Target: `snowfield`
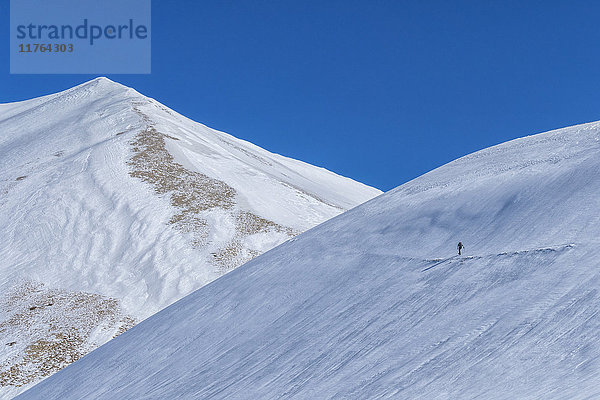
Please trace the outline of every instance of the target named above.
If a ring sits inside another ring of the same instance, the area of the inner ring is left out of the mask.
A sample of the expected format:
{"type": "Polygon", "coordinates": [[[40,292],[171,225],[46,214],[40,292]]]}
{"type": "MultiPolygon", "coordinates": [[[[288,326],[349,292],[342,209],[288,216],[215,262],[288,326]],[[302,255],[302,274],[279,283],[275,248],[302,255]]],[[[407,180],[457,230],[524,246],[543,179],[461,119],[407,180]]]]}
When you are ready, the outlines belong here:
{"type": "Polygon", "coordinates": [[[60,93],[18,103],[0,104],[0,293],[0,398],[10,398],[168,305],[271,248],[320,223],[380,194],[381,191],[305,163],[274,154],[246,142],[192,121],[129,88],[102,77],[60,93]]]}
{"type": "Polygon", "coordinates": [[[590,123],[515,140],[460,158],[301,234],[180,300],[21,395],[18,399],[275,399],[286,398],[309,399],[600,399],[600,123],[590,123]],[[466,255],[456,256],[457,241],[466,244],[466,255]]]}

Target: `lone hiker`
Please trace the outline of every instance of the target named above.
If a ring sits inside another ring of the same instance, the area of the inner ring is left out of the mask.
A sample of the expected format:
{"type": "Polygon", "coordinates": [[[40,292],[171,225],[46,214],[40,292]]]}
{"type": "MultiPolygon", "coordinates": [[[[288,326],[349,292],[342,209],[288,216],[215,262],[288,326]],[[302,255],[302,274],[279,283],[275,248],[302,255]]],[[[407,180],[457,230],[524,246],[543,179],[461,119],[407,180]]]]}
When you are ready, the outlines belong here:
{"type": "Polygon", "coordinates": [[[463,249],[466,247],[461,243],[463,242],[459,242],[457,246],[458,251],[458,255],[461,255],[462,248],[463,249]]]}

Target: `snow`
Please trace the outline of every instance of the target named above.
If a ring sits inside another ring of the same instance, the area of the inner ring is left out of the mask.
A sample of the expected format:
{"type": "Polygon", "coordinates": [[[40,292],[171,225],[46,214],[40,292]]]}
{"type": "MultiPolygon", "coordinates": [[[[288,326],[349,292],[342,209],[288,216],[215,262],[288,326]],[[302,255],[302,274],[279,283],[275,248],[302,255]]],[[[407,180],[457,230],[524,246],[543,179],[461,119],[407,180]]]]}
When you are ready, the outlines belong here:
{"type": "MultiPolygon", "coordinates": [[[[64,329],[56,326],[71,327],[84,342],[79,349],[85,353],[110,339],[133,319],[139,321],[153,314],[253,257],[287,240],[294,235],[380,194],[378,190],[314,166],[271,153],[251,144],[192,121],[132,89],[102,77],[63,92],[17,103],[0,104],[0,282],[1,301],[12,306],[0,312],[0,381],[19,382],[10,371],[10,366],[19,364],[33,346],[46,341],[66,342],[64,329]],[[94,303],[69,312],[69,301],[50,307],[39,307],[30,313],[31,302],[38,298],[29,293],[13,294],[24,284],[50,296],[94,299],[94,303]],[[163,143],[168,153],[158,146],[149,151],[161,165],[133,164],[131,159],[139,153],[132,144],[144,134],[163,143]],[[200,184],[207,183],[217,188],[227,188],[229,194],[200,210],[196,205],[205,200],[200,184]],[[94,326],[82,326],[81,312],[91,308],[107,318],[98,318],[94,326]],[[141,172],[158,174],[154,184],[132,174],[141,172]],[[178,182],[179,186],[162,191],[159,182],[178,182]],[[255,222],[254,230],[245,229],[240,220],[255,222]],[[46,321],[58,320],[57,326],[46,321]],[[164,181],[159,174],[169,174],[164,181]],[[4,344],[16,341],[10,348],[4,344]]],[[[24,388],[0,385],[0,397],[8,398],[24,388]]],[[[21,370],[26,371],[32,366],[24,363],[21,370]]]]}
{"type": "Polygon", "coordinates": [[[303,233],[180,300],[21,395],[18,399],[137,399],[192,398],[215,399],[341,398],[464,399],[588,399],[600,397],[599,239],[600,235],[600,123],[590,123],[511,141],[456,160],[303,233]],[[465,243],[467,253],[460,257],[455,254],[458,241],[465,243]]]}

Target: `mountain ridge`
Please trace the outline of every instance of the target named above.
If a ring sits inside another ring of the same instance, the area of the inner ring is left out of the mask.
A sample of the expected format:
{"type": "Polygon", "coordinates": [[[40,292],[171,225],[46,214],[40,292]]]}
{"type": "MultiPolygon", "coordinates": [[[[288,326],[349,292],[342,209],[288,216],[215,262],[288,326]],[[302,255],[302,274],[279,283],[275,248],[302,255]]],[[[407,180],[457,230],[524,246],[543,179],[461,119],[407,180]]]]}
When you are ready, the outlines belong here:
{"type": "Polygon", "coordinates": [[[156,398],[318,398],[503,399],[579,399],[599,397],[600,351],[598,307],[600,274],[597,268],[600,210],[600,124],[596,122],[508,142],[456,160],[301,234],[196,291],[23,394],[20,398],[156,398]],[[464,257],[454,256],[458,240],[467,245],[464,257]]]}
{"type": "Polygon", "coordinates": [[[360,202],[379,194],[378,190],[305,163],[274,154],[229,135],[194,122],[130,88],[103,78],[98,78],[62,92],[30,100],[0,105],[0,224],[4,240],[0,243],[1,296],[0,339],[8,343],[0,361],[0,396],[9,397],[74,360],[176,300],[274,246],[360,202]],[[39,359],[57,359],[48,370],[39,359]],[[87,323],[81,315],[93,315],[87,323]]]}

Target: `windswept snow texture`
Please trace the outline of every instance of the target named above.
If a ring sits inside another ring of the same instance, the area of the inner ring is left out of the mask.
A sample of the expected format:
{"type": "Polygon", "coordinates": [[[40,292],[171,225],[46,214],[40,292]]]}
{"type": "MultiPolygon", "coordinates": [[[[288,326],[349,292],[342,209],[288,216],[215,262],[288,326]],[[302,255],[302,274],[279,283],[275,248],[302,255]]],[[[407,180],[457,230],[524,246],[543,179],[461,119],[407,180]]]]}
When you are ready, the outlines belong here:
{"type": "Polygon", "coordinates": [[[591,123],[515,140],[463,157],[327,222],[270,251],[172,305],[23,394],[19,399],[164,399],[169,398],[242,399],[316,398],[321,399],[600,399],[600,315],[600,123],[591,123]],[[455,256],[458,240],[466,244],[466,256],[455,256]]]}
{"type": "Polygon", "coordinates": [[[0,398],[7,398],[112,338],[133,324],[149,316],[259,254],[320,223],[382,192],[320,168],[268,152],[251,144],[192,121],[129,88],[100,77],[92,81],[60,93],[18,103],[0,104],[0,297],[0,398]]]}

